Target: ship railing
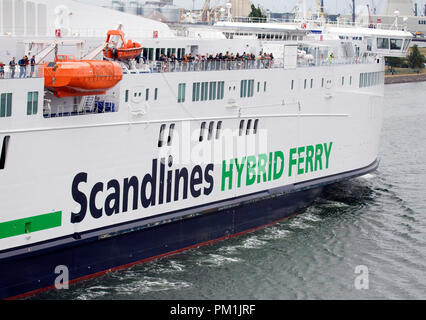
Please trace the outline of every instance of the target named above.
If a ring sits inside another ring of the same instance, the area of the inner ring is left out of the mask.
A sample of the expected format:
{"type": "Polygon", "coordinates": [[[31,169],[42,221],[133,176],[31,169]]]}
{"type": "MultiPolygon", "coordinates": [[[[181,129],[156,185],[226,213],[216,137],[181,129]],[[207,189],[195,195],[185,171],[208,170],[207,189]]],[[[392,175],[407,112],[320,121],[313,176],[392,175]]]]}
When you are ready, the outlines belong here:
{"type": "Polygon", "coordinates": [[[45,103],[43,110],[43,114],[44,118],[55,118],[75,116],[106,113],[117,112],[118,110],[117,106],[118,106],[117,102],[113,100],[96,100],[90,108],[83,106],[83,108],[81,104],[73,104],[53,105],[53,106],[49,103],[45,103]]]}
{"type": "Polygon", "coordinates": [[[211,71],[245,70],[258,69],[269,69],[282,67],[282,64],[278,63],[274,60],[244,60],[238,61],[215,60],[211,61],[193,61],[189,62],[179,61],[172,62],[156,61],[152,61],[140,67],[141,68],[148,66],[148,70],[153,73],[172,72],[188,72],[211,71]]]}
{"type": "Polygon", "coordinates": [[[0,69],[0,79],[15,79],[38,78],[43,78],[44,76],[44,69],[42,65],[37,65],[33,67],[29,66],[23,67],[17,65],[14,67],[8,66],[10,65],[6,65],[0,69]]]}

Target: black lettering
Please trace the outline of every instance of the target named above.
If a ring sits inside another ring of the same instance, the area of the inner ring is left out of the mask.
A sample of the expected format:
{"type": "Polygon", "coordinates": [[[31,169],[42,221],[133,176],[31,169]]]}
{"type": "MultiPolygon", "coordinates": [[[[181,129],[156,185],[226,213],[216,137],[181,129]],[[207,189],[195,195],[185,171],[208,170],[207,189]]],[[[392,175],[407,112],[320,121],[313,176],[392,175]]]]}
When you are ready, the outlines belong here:
{"type": "Polygon", "coordinates": [[[82,172],[78,174],[77,174],[74,179],[72,185],[72,195],[73,199],[81,206],[80,212],[76,213],[72,212],[71,215],[71,223],[74,223],[73,224],[82,222],[84,220],[87,210],[87,199],[86,195],[82,192],[78,190],[78,185],[83,182],[87,184],[87,173],[82,172]]]}
{"type": "Polygon", "coordinates": [[[152,163],[152,174],[146,174],[143,179],[141,186],[141,199],[142,205],[144,208],[148,208],[150,206],[155,206],[156,192],[157,169],[157,159],[154,159],[152,163]],[[150,196],[148,198],[146,194],[147,185],[150,184],[151,188],[150,196]]]}
{"type": "Polygon", "coordinates": [[[204,188],[204,195],[209,195],[212,193],[214,185],[214,180],[212,174],[209,173],[214,171],[214,165],[212,164],[210,164],[206,167],[205,172],[205,181],[210,184],[208,188],[204,188]]]}
{"type": "Polygon", "coordinates": [[[128,210],[128,203],[129,191],[132,186],[133,190],[133,210],[137,210],[138,206],[139,183],[138,178],[134,176],[129,180],[127,177],[124,181],[123,192],[123,212],[127,212],[128,210]]]}
{"type": "Polygon", "coordinates": [[[165,158],[161,158],[163,159],[160,159],[160,172],[159,191],[159,204],[163,204],[164,200],[164,188],[165,170],[165,158]]]}
{"type": "Polygon", "coordinates": [[[103,209],[102,208],[98,209],[96,206],[96,196],[99,192],[103,192],[104,184],[100,182],[96,184],[95,185],[92,190],[90,196],[90,211],[93,218],[98,219],[102,217],[102,213],[103,209]]]}
{"type": "Polygon", "coordinates": [[[108,195],[105,201],[105,214],[110,217],[113,213],[118,214],[120,210],[120,185],[118,181],[116,180],[112,180],[108,182],[107,186],[107,190],[114,189],[114,191],[112,194],[108,195]],[[112,201],[114,201],[114,205],[112,207],[111,204],[112,201]]]}
{"type": "Polygon", "coordinates": [[[202,173],[203,175],[202,168],[199,166],[195,166],[191,174],[191,182],[190,187],[191,195],[195,198],[199,197],[201,194],[201,188],[197,190],[196,189],[195,187],[203,182],[202,173]]]}
{"type": "Polygon", "coordinates": [[[175,180],[174,197],[174,201],[178,201],[179,199],[179,193],[180,181],[183,177],[184,184],[183,188],[183,199],[187,199],[188,195],[188,169],[184,168],[180,170],[175,170],[175,180]]]}

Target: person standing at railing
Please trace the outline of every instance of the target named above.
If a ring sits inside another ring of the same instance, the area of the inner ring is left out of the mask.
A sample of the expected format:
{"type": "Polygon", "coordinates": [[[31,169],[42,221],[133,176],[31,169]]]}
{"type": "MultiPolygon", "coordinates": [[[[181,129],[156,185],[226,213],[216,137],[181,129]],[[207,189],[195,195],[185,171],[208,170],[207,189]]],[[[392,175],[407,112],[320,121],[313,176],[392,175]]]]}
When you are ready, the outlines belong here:
{"type": "Polygon", "coordinates": [[[17,64],[16,63],[16,59],[14,56],[13,58],[9,63],[9,68],[11,72],[11,78],[14,78],[15,74],[15,68],[17,64]]]}
{"type": "Polygon", "coordinates": [[[0,61],[0,78],[3,79],[4,79],[4,68],[5,64],[4,66],[3,62],[0,61]]]}
{"type": "Polygon", "coordinates": [[[31,70],[30,75],[31,79],[32,78],[35,70],[35,63],[36,65],[35,58],[35,57],[34,54],[30,61],[31,70]]]}
{"type": "Polygon", "coordinates": [[[23,58],[18,61],[18,65],[20,66],[20,71],[19,78],[26,78],[26,68],[27,62],[25,58],[27,57],[25,55],[23,58]]]}

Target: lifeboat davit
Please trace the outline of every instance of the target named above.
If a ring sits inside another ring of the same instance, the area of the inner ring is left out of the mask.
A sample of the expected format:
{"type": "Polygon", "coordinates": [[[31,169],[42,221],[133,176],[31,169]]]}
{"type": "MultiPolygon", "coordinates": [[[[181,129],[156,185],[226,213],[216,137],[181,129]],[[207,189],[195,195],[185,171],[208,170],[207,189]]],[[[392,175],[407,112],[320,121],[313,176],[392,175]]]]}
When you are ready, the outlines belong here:
{"type": "Polygon", "coordinates": [[[112,61],[92,60],[77,60],[73,59],[68,56],[59,56],[55,61],[44,64],[44,71],[45,87],[54,93],[58,97],[82,96],[107,94],[105,91],[115,86],[118,82],[122,80],[122,71],[121,66],[117,63],[112,61]]]}
{"type": "Polygon", "coordinates": [[[106,42],[107,44],[103,51],[106,58],[113,60],[129,60],[137,58],[142,53],[143,47],[138,43],[129,40],[126,42],[124,38],[124,32],[120,30],[109,30],[107,34],[107,38],[106,42]],[[119,37],[122,44],[119,48],[112,40],[113,36],[119,37]]]}

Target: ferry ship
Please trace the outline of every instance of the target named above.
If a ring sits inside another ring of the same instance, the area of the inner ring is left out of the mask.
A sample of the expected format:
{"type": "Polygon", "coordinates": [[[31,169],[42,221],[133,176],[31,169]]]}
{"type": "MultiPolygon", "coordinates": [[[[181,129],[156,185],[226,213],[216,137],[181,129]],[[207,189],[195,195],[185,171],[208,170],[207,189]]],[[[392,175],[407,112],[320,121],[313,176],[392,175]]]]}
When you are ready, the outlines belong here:
{"type": "Polygon", "coordinates": [[[405,56],[413,35],[404,31],[323,26],[313,28],[305,24],[245,24],[226,22],[207,27],[181,25],[172,27],[152,20],[68,0],[0,0],[0,60],[5,64],[0,89],[0,298],[19,298],[56,287],[59,267],[67,269],[67,284],[132,265],[252,231],[289,217],[308,207],[327,185],[366,174],[378,168],[378,153],[383,114],[384,56],[405,56]],[[18,63],[24,55],[34,59],[34,71],[17,66],[15,74],[9,64],[14,56],[18,63]]]}

